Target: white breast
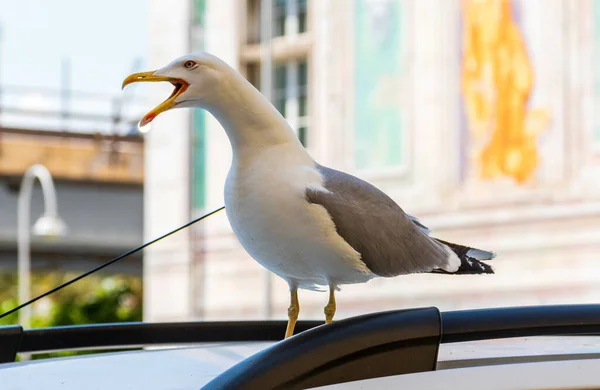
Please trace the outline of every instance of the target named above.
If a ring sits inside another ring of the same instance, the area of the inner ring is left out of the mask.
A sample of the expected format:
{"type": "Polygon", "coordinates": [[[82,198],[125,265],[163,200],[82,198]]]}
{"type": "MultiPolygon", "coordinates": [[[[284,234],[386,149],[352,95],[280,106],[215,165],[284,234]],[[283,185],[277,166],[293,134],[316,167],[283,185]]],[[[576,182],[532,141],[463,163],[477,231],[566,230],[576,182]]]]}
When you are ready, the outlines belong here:
{"type": "Polygon", "coordinates": [[[283,144],[266,148],[250,160],[234,161],[226,181],[225,192],[226,212],[233,230],[245,250],[257,261],[272,272],[301,288],[314,289],[318,286],[323,286],[365,282],[374,276],[360,259],[360,255],[337,234],[334,223],[323,206],[308,203],[305,197],[305,187],[322,188],[322,179],[310,160],[283,144]]]}

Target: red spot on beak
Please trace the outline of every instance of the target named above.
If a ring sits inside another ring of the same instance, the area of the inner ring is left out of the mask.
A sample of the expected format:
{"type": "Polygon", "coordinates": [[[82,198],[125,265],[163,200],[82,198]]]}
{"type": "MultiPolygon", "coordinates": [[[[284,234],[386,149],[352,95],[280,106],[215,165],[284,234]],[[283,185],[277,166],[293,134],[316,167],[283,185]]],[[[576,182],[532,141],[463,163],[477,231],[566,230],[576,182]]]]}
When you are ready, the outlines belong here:
{"type": "Polygon", "coordinates": [[[157,115],[153,112],[151,112],[144,116],[140,122],[140,126],[142,127],[148,124],[153,120],[155,119],[157,115]]]}

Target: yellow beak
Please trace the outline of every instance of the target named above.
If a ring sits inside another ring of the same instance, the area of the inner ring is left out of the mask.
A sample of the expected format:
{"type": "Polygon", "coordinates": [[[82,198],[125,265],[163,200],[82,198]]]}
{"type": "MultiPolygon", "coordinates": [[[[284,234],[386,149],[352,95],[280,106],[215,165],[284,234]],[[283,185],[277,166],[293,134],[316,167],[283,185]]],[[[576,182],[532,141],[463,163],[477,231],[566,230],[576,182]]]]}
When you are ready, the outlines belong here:
{"type": "Polygon", "coordinates": [[[172,94],[163,102],[146,114],[140,121],[139,125],[142,127],[149,123],[161,113],[173,108],[176,104],[175,99],[184,92],[190,85],[182,79],[155,75],[155,71],[146,72],[134,73],[125,78],[122,84],[122,89],[128,85],[137,82],[169,82],[174,85],[175,88],[172,94]]]}

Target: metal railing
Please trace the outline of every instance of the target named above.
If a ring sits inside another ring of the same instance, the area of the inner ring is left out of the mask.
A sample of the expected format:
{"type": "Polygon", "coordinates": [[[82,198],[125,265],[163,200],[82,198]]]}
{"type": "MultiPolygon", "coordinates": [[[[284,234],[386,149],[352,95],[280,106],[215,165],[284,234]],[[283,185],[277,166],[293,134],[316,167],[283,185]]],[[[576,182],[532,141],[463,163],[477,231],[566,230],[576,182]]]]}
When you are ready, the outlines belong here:
{"type": "Polygon", "coordinates": [[[86,91],[13,85],[0,85],[0,127],[11,128],[25,128],[45,130],[98,133],[121,135],[131,134],[137,132],[137,123],[149,108],[151,103],[142,98],[137,98],[133,96],[134,89],[116,95],[86,91]]]}

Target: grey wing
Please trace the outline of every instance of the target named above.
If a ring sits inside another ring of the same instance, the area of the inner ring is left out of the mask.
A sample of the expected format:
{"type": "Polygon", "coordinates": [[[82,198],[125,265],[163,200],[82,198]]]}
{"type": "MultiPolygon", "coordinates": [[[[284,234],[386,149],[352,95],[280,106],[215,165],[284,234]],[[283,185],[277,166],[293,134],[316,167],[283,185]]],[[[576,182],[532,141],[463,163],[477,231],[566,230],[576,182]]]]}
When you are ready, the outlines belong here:
{"type": "MultiPolygon", "coordinates": [[[[452,243],[433,237],[432,238],[436,241],[447,246],[454,252],[463,260],[463,256],[467,256],[472,259],[479,260],[489,260],[494,259],[496,255],[494,252],[471,247],[458,244],[452,243]]],[[[419,219],[407,213],[408,216],[422,231],[428,235],[430,235],[431,231],[430,229],[421,223],[419,219]]]]}
{"type": "Polygon", "coordinates": [[[324,180],[324,186],[328,191],[306,189],[306,197],[308,201],[323,206],[331,216],[341,237],[358,252],[361,254],[362,260],[371,271],[380,276],[393,276],[421,272],[430,272],[436,268],[452,272],[458,268],[460,261],[450,249],[432,239],[388,196],[374,186],[354,176],[329,168],[316,165],[324,180]]]}
{"type": "Polygon", "coordinates": [[[406,215],[422,230],[422,231],[428,235],[432,232],[431,231],[429,228],[422,224],[418,218],[413,216],[409,214],[406,215]]]}

